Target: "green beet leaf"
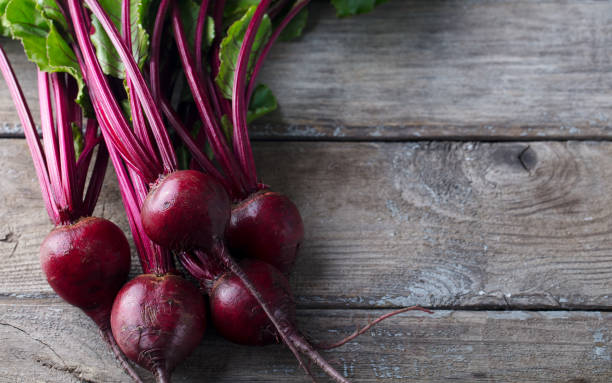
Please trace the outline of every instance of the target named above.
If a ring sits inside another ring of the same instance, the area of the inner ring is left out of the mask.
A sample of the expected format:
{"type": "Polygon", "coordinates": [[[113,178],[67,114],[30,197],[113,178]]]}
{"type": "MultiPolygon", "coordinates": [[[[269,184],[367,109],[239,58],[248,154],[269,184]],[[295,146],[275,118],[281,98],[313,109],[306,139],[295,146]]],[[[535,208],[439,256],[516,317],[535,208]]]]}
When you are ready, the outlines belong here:
{"type": "Polygon", "coordinates": [[[267,86],[263,84],[258,84],[253,93],[247,114],[247,121],[249,124],[253,121],[260,118],[265,115],[277,109],[278,105],[277,101],[273,93],[267,86]]]}
{"type": "MultiPolygon", "coordinates": [[[[139,66],[143,66],[148,55],[149,43],[149,35],[145,27],[150,6],[152,0],[132,0],[130,3],[130,24],[132,43],[132,52],[135,59],[139,66]]],[[[121,79],[125,78],[125,70],[119,56],[105,31],[97,18],[92,16],[92,24],[95,31],[91,37],[93,43],[96,49],[96,55],[105,74],[121,79]]],[[[122,2],[115,0],[101,0],[100,4],[117,28],[121,33],[121,10],[122,2]]]]}
{"type": "Polygon", "coordinates": [[[11,37],[10,30],[8,23],[5,19],[6,12],[6,8],[10,0],[0,0],[0,36],[11,37]]]}
{"type": "Polygon", "coordinates": [[[76,100],[87,113],[91,109],[85,90],[85,86],[76,57],[63,31],[66,23],[54,0],[12,0],[4,1],[0,0],[0,10],[4,7],[2,15],[2,28],[13,38],[21,41],[25,52],[30,61],[34,62],[41,71],[52,72],[63,72],[68,73],[76,79],[79,91],[76,100]]]}
{"type": "Polygon", "coordinates": [[[60,9],[55,0],[36,0],[36,8],[42,13],[43,17],[56,23],[64,31],[68,31],[68,25],[60,9]]]}

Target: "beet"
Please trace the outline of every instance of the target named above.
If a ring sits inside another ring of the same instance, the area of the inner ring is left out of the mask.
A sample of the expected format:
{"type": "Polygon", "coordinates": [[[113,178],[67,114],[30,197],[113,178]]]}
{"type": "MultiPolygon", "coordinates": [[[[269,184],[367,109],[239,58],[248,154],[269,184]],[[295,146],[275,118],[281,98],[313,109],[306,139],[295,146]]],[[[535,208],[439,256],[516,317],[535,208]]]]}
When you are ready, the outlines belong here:
{"type": "Polygon", "coordinates": [[[176,171],[161,179],[153,186],[143,204],[141,212],[143,228],[151,240],[164,247],[172,249],[186,249],[196,247],[202,249],[209,249],[218,238],[222,238],[229,220],[231,207],[229,198],[223,186],[210,176],[202,172],[191,170],[176,171]]]}
{"type": "Polygon", "coordinates": [[[205,329],[205,302],[198,289],[180,276],[169,274],[161,275],[143,274],[128,282],[119,292],[112,307],[111,320],[112,332],[119,346],[128,358],[155,374],[159,382],[169,382],[169,373],[195,349],[203,337],[205,329]]]}
{"type": "MultiPolygon", "coordinates": [[[[238,270],[225,274],[216,281],[209,293],[212,319],[218,331],[227,339],[240,344],[253,345],[264,345],[277,343],[281,341],[295,352],[299,351],[304,354],[335,381],[341,383],[348,383],[348,380],[332,367],[310,344],[298,330],[295,323],[295,304],[290,289],[288,280],[282,273],[271,265],[259,260],[247,260],[240,262],[240,267],[244,275],[238,270]],[[258,300],[250,291],[256,291],[260,301],[266,304],[273,316],[276,326],[271,321],[258,300]],[[246,289],[245,281],[252,284],[253,289],[246,289]]],[[[302,366],[309,372],[307,368],[295,353],[302,366]]]]}
{"type": "Polygon", "coordinates": [[[233,255],[259,259],[272,265],[287,275],[292,269],[304,236],[304,227],[300,213],[294,203],[285,195],[265,189],[251,195],[247,198],[234,206],[232,210],[230,223],[226,232],[227,243],[233,255]]]}
{"type": "Polygon", "coordinates": [[[80,308],[102,328],[107,328],[110,312],[115,296],[127,279],[131,263],[129,243],[123,233],[114,223],[102,218],[89,217],[81,219],[72,225],[58,226],[48,234],[41,245],[40,254],[41,267],[46,276],[48,282],[57,294],[69,303],[80,308]]]}
{"type": "MultiPolygon", "coordinates": [[[[246,291],[242,282],[234,274],[226,273],[213,284],[210,296],[210,304],[213,324],[222,336],[235,343],[246,345],[255,345],[259,346],[277,343],[278,338],[275,328],[263,310],[257,303],[254,297],[246,291]]],[[[265,301],[269,302],[281,323],[295,323],[295,307],[288,280],[272,266],[264,262],[253,260],[244,260],[240,264],[265,301]]]]}

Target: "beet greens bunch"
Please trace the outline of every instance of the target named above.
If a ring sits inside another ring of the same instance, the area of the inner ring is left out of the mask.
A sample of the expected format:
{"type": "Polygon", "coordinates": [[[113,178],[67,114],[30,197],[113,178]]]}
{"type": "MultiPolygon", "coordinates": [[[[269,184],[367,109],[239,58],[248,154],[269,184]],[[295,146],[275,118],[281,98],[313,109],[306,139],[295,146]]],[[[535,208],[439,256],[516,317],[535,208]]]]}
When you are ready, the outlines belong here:
{"type": "MultiPolygon", "coordinates": [[[[159,382],[169,382],[172,370],[193,351],[205,333],[206,304],[198,288],[183,278],[173,263],[176,258],[208,296],[212,322],[221,335],[237,344],[254,345],[282,343],[288,347],[306,373],[312,377],[304,356],[337,382],[349,382],[327,362],[295,326],[295,305],[287,277],[293,266],[305,233],[299,210],[289,198],[259,181],[248,133],[248,124],[278,107],[271,91],[256,79],[275,41],[300,36],[307,22],[307,0],[0,0],[0,32],[22,41],[27,56],[38,65],[41,78],[61,78],[68,88],[56,90],[57,130],[48,122],[53,113],[43,113],[44,138],[57,134],[60,157],[42,159],[34,125],[22,106],[24,102],[13,82],[6,60],[0,62],[25,125],[29,123],[26,133],[49,213],[61,230],[73,224],[74,220],[93,211],[108,157],[113,164],[143,273],[122,286],[128,271],[112,285],[103,288],[111,298],[104,300],[104,321],[99,327],[113,330],[110,339],[130,360],[151,371],[159,382]],[[81,130],[80,116],[89,117],[82,157],[87,158],[98,141],[98,126],[109,153],[100,145],[87,195],[81,203],[82,185],[87,168],[74,163],[71,123],[81,130]]],[[[382,0],[331,0],[340,17],[371,11],[382,0]]],[[[63,268],[48,282],[69,302],[74,303],[51,282],[64,279],[68,289],[77,289],[80,284],[67,278],[63,268]]],[[[111,268],[109,256],[92,254],[99,263],[111,268]]],[[[365,331],[371,324],[349,337],[326,348],[337,347],[365,331]]],[[[97,268],[89,280],[97,281],[106,275],[97,268]]],[[[42,247],[43,269],[49,274],[44,255],[47,251],[47,239],[42,247]]],[[[41,96],[41,111],[49,110],[50,101],[41,96]]],[[[54,144],[45,142],[45,153],[58,151],[54,144]]],[[[388,314],[374,322],[401,312],[422,308],[411,307],[388,314]]],[[[88,237],[80,239],[79,246],[88,246],[88,237]]],[[[78,269],[75,274],[84,276],[87,271],[78,269]]]]}

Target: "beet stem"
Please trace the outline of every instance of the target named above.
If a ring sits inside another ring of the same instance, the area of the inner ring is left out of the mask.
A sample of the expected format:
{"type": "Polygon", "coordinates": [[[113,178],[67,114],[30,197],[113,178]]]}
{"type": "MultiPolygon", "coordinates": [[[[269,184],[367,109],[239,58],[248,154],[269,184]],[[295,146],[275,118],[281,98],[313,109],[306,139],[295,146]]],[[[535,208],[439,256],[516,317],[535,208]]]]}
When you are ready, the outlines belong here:
{"type": "Polygon", "coordinates": [[[22,125],[28,146],[31,154],[47,212],[49,217],[53,220],[55,224],[59,223],[59,213],[52,195],[50,182],[43,151],[31,112],[26,101],[21,88],[10,63],[2,47],[0,45],[0,69],[8,87],[22,125]]]}
{"type": "Polygon", "coordinates": [[[202,84],[202,80],[195,69],[193,58],[189,50],[179,12],[178,7],[174,6],[172,13],[172,20],[174,35],[177,46],[186,78],[190,88],[199,113],[203,121],[203,126],[216,158],[222,167],[225,173],[241,191],[245,189],[246,184],[244,179],[245,175],[231,153],[225,139],[218,122],[214,117],[210,103],[204,92],[206,87],[202,84]]]}
{"type": "Polygon", "coordinates": [[[228,253],[224,244],[220,240],[212,252],[220,261],[220,262],[239,278],[246,288],[253,296],[264,311],[266,315],[277,331],[283,342],[295,356],[299,364],[304,370],[308,376],[312,376],[309,369],[303,361],[296,347],[286,333],[292,329],[292,325],[288,323],[281,324],[272,313],[268,305],[242,269],[228,253]]]}
{"type": "Polygon", "coordinates": [[[83,215],[86,216],[92,215],[102,188],[108,163],[108,152],[104,143],[101,143],[98,148],[94,165],[83,203],[83,215]]]}
{"type": "Polygon", "coordinates": [[[98,129],[97,120],[94,118],[88,119],[84,136],[84,148],[78,159],[76,164],[77,168],[77,188],[80,193],[81,200],[85,191],[85,182],[86,184],[88,170],[93,156],[93,152],[97,144],[102,141],[102,137],[97,134],[98,129]]]}
{"type": "Polygon", "coordinates": [[[156,102],[159,102],[161,95],[160,69],[159,71],[160,64],[161,38],[163,31],[164,21],[170,2],[169,0],[162,0],[160,3],[156,14],[151,42],[151,50],[149,62],[149,71],[152,94],[156,102]]]}
{"type": "Polygon", "coordinates": [[[55,105],[55,111],[57,122],[57,137],[59,145],[59,166],[61,173],[61,185],[67,204],[68,211],[73,212],[72,220],[74,217],[74,212],[80,210],[80,202],[75,197],[75,184],[76,186],[75,175],[76,163],[71,125],[71,121],[68,120],[70,115],[68,105],[68,97],[66,93],[66,86],[64,80],[64,76],[53,72],[50,76],[55,105]]]}
{"type": "MultiPolygon", "coordinates": [[[[153,267],[154,251],[151,241],[145,236],[140,215],[140,205],[135,191],[128,174],[117,152],[117,149],[112,145],[108,145],[108,151],[116,173],[122,198],[129,224],[144,273],[149,273],[153,267]]],[[[97,102],[94,102],[94,108],[99,109],[97,102]]],[[[101,125],[107,121],[100,121],[101,125]]]]}
{"type": "Polygon", "coordinates": [[[49,88],[49,77],[48,73],[38,70],[37,75],[39,102],[41,121],[42,139],[48,172],[54,199],[59,211],[59,215],[60,223],[68,223],[64,213],[67,208],[67,203],[64,192],[61,188],[61,173],[58,159],[59,155],[59,151],[55,137],[55,128],[53,118],[53,111],[49,88]]]}
{"type": "Polygon", "coordinates": [[[310,360],[320,367],[323,371],[335,381],[339,383],[351,383],[326,361],[310,344],[302,335],[296,331],[289,336],[291,340],[300,351],[308,356],[310,360]]]}
{"type": "Polygon", "coordinates": [[[100,333],[102,337],[109,345],[111,349],[117,360],[126,373],[130,376],[135,383],[143,383],[143,382],[138,374],[132,367],[125,356],[120,349],[115,340],[110,328],[104,330],[100,329],[100,333]]]}
{"type": "Polygon", "coordinates": [[[193,157],[200,166],[217,181],[223,185],[228,193],[235,194],[236,192],[225,178],[219,172],[214,165],[204,153],[200,150],[192,137],[185,127],[176,113],[170,104],[165,98],[161,97],[160,99],[161,107],[168,120],[176,131],[191,153],[193,157]]]}
{"type": "Polygon", "coordinates": [[[261,0],[255,11],[249,23],[239,53],[235,69],[232,96],[232,119],[234,127],[234,138],[233,143],[234,151],[238,159],[244,173],[247,179],[247,185],[251,193],[257,190],[257,178],[254,160],[248,134],[247,119],[247,112],[248,106],[245,91],[247,76],[248,66],[255,38],[267,9],[272,0],[261,0]]]}
{"type": "MultiPolygon", "coordinates": [[[[151,140],[143,114],[142,108],[136,97],[134,97],[134,87],[131,79],[126,71],[126,86],[129,90],[130,93],[129,98],[131,114],[135,132],[137,136],[145,146],[149,153],[156,153],[151,140]]],[[[131,17],[130,13],[131,1],[129,0],[123,0],[121,18],[122,32],[122,36],[128,50],[132,52],[131,17]]]]}
{"type": "Polygon", "coordinates": [[[112,93],[98,61],[92,44],[90,40],[82,3],[77,0],[68,0],[69,9],[80,51],[75,49],[82,72],[90,89],[90,93],[93,103],[98,102],[100,112],[96,115],[105,119],[107,123],[99,123],[108,142],[112,142],[129,166],[136,170],[149,180],[153,182],[161,172],[161,167],[157,159],[152,157],[133,133],[112,93]],[[103,112],[104,116],[99,113],[103,112]]]}
{"type": "Polygon", "coordinates": [[[97,0],[85,0],[86,3],[101,24],[116,50],[126,70],[127,76],[132,82],[135,93],[130,96],[138,98],[148,119],[152,132],[158,147],[160,156],[166,172],[171,172],[177,169],[176,156],[169,137],[162,120],[161,114],[155,103],[135,60],[132,54],[127,48],[119,35],[115,26],[97,0]]]}
{"type": "Polygon", "coordinates": [[[208,9],[209,4],[209,0],[203,0],[200,6],[196,27],[195,38],[195,47],[196,67],[200,74],[203,75],[203,61],[202,63],[203,55],[202,49],[203,43],[203,37],[204,31],[206,24],[206,17],[208,9]]]}
{"type": "Polygon", "coordinates": [[[210,98],[215,115],[220,120],[222,116],[222,110],[215,87],[211,78],[208,74],[203,61],[204,56],[203,47],[203,42],[204,30],[206,26],[207,17],[207,13],[209,9],[210,1],[208,0],[203,0],[200,6],[196,27],[195,38],[195,48],[196,68],[197,72],[204,81],[210,98]]]}
{"type": "Polygon", "coordinates": [[[394,316],[405,312],[418,310],[429,314],[433,314],[433,311],[417,306],[413,306],[394,311],[390,313],[385,314],[377,318],[369,323],[365,326],[360,329],[357,329],[354,333],[347,337],[337,342],[330,344],[319,344],[315,347],[322,350],[328,350],[336,348],[341,346],[358,337],[363,334],[372,327],[384,320],[394,316]]]}

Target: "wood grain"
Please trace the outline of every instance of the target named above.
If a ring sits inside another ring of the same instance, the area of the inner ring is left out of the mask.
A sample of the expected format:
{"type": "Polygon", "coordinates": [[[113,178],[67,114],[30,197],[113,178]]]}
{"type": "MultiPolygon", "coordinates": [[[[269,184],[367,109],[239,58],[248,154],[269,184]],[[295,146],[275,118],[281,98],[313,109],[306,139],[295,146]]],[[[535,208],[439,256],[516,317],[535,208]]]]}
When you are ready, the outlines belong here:
{"type": "MultiPolygon", "coordinates": [[[[609,192],[612,188],[612,144],[604,142],[464,143],[257,143],[255,150],[261,179],[291,197],[300,208],[305,221],[306,237],[292,282],[299,305],[304,308],[385,308],[417,304],[431,307],[560,308],[612,308],[612,262],[610,242],[612,211],[609,192]]],[[[0,140],[0,240],[1,295],[33,298],[54,296],[39,270],[37,251],[49,228],[24,140],[0,140]]],[[[97,213],[127,227],[113,174],[109,176],[97,213]]]]}
{"type": "MultiPolygon", "coordinates": [[[[261,79],[271,86],[280,101],[281,110],[256,127],[253,137],[271,139],[340,139],[385,140],[453,138],[457,139],[476,138],[480,140],[563,138],[610,138],[612,132],[609,109],[612,104],[612,3],[607,1],[519,0],[509,1],[474,0],[469,1],[396,0],[388,2],[369,15],[337,20],[328,1],[313,3],[311,22],[305,37],[297,42],[280,44],[273,50],[261,79]]],[[[31,65],[25,64],[20,47],[14,43],[5,43],[11,58],[15,60],[29,98],[35,106],[35,76],[31,65]]],[[[6,89],[2,84],[0,91],[0,134],[9,135],[17,131],[17,118],[9,101],[6,89]]]]}
{"type": "MultiPolygon", "coordinates": [[[[549,312],[439,311],[434,314],[405,314],[382,323],[356,340],[338,349],[325,353],[326,357],[353,382],[446,382],[451,380],[477,382],[609,382],[612,378],[610,365],[612,313],[553,311],[549,312]]],[[[120,370],[96,333],[91,321],[74,308],[62,303],[10,301],[0,302],[0,372],[0,382],[122,382],[130,382],[120,370]]],[[[209,331],[202,344],[177,370],[174,377],[176,382],[308,382],[287,350],[277,346],[256,348],[232,345],[209,331]]],[[[329,342],[351,333],[356,325],[384,312],[355,310],[300,310],[298,314],[300,327],[314,339],[329,342]]],[[[327,381],[316,371],[319,382],[327,381]]]]}

